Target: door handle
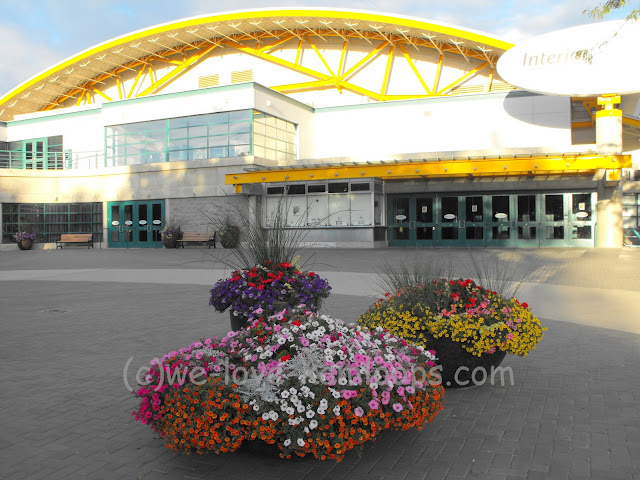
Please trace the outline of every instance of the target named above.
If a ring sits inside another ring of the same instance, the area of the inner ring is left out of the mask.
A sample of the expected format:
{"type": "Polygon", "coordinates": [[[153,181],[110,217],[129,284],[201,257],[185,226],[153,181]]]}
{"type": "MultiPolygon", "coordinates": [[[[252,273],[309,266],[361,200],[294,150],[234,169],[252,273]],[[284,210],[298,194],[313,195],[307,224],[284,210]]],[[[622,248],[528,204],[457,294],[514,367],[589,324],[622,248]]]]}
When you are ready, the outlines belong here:
{"type": "Polygon", "coordinates": [[[409,224],[409,228],[411,229],[415,229],[416,227],[416,221],[410,221],[409,224]]]}

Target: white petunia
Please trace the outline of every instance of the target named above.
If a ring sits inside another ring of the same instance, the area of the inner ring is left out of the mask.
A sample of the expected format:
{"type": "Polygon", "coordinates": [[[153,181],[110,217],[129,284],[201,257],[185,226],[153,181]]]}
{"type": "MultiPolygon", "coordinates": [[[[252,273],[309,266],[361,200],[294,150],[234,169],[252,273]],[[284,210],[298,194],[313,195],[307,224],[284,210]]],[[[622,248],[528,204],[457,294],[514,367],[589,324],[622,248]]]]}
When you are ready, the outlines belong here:
{"type": "Polygon", "coordinates": [[[297,444],[302,447],[303,445],[304,447],[306,443],[304,439],[299,438],[297,441],[297,444]]]}
{"type": "Polygon", "coordinates": [[[307,410],[306,412],[306,416],[307,418],[311,418],[315,415],[314,414],[313,410],[307,410]]]}
{"type": "Polygon", "coordinates": [[[290,445],[291,444],[291,440],[290,439],[286,439],[283,443],[284,446],[286,447],[290,445]]]}
{"type": "Polygon", "coordinates": [[[316,428],[318,426],[318,422],[314,419],[309,422],[309,428],[312,430],[316,428]]]}
{"type": "Polygon", "coordinates": [[[338,416],[340,413],[340,406],[337,406],[333,408],[333,411],[336,416],[338,416]]]}

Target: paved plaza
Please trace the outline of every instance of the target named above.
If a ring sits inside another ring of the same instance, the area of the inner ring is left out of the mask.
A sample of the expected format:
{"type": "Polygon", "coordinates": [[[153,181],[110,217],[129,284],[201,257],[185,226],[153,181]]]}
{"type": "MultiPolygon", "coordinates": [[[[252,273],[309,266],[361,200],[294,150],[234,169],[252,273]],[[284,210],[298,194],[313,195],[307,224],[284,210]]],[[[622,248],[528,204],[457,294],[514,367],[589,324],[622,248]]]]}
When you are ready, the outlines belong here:
{"type": "Polygon", "coordinates": [[[208,291],[217,280],[229,273],[222,262],[229,251],[198,248],[167,250],[76,248],[22,251],[4,246],[0,251],[0,416],[0,478],[15,479],[309,479],[533,480],[538,479],[640,479],[640,249],[468,250],[461,249],[303,250],[301,260],[308,268],[328,278],[334,291],[323,305],[323,312],[353,323],[380,294],[375,275],[385,262],[446,261],[453,276],[474,276],[468,267],[471,255],[487,264],[510,263],[517,277],[528,276],[517,297],[529,303],[548,330],[538,347],[525,359],[509,354],[502,365],[512,367],[514,382],[446,391],[444,409],[421,430],[383,432],[374,443],[366,444],[361,454],[351,452],[341,463],[304,458],[284,461],[264,452],[244,450],[226,455],[175,455],[146,427],[130,416],[137,404],[124,382],[134,383],[135,371],[154,357],[186,345],[203,336],[224,335],[229,323],[228,313],[220,314],[208,305],[208,291]]]}

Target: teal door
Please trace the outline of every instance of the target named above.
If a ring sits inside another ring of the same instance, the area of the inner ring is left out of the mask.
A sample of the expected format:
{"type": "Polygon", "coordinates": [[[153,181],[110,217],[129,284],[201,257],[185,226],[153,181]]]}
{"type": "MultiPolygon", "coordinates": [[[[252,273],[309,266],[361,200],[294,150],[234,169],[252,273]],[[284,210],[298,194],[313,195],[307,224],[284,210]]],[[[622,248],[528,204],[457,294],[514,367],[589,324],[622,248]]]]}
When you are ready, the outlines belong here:
{"type": "Polygon", "coordinates": [[[158,248],[162,246],[160,232],[164,225],[164,201],[129,201],[125,202],[108,202],[108,230],[109,246],[117,248],[158,248]]]}
{"type": "Polygon", "coordinates": [[[48,146],[47,147],[48,139],[46,138],[42,138],[38,139],[28,140],[23,141],[23,168],[28,169],[46,169],[47,165],[46,158],[48,146]]]}
{"type": "Polygon", "coordinates": [[[552,247],[593,247],[595,238],[594,199],[594,193],[589,192],[585,193],[567,193],[543,194],[541,204],[542,213],[541,228],[541,245],[552,247]]]}
{"type": "Polygon", "coordinates": [[[421,194],[390,196],[388,202],[389,246],[433,246],[436,223],[435,197],[421,194]]]}

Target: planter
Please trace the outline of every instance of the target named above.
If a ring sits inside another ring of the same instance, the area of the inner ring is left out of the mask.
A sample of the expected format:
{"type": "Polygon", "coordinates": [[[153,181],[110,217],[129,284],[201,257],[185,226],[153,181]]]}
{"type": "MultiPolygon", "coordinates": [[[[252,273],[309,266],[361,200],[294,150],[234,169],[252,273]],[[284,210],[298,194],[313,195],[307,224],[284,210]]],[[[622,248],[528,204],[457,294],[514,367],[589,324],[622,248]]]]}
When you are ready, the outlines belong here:
{"type": "Polygon", "coordinates": [[[226,226],[219,232],[220,236],[220,242],[223,248],[235,248],[238,246],[240,237],[240,231],[239,227],[233,226],[226,226]]]}
{"type": "Polygon", "coordinates": [[[32,249],[33,245],[33,240],[29,239],[24,239],[18,242],[17,241],[18,248],[21,250],[28,250],[32,249]]]}
{"type": "Polygon", "coordinates": [[[177,240],[178,240],[175,236],[167,237],[163,236],[162,239],[162,243],[164,248],[177,248],[177,240]]]}
{"type": "Polygon", "coordinates": [[[477,386],[491,381],[493,369],[500,365],[507,353],[503,351],[497,351],[492,354],[484,354],[478,357],[464,350],[460,343],[453,341],[446,337],[436,339],[431,337],[427,343],[427,349],[434,349],[438,358],[437,363],[443,367],[440,373],[442,377],[442,385],[446,388],[460,388],[477,386]]]}

